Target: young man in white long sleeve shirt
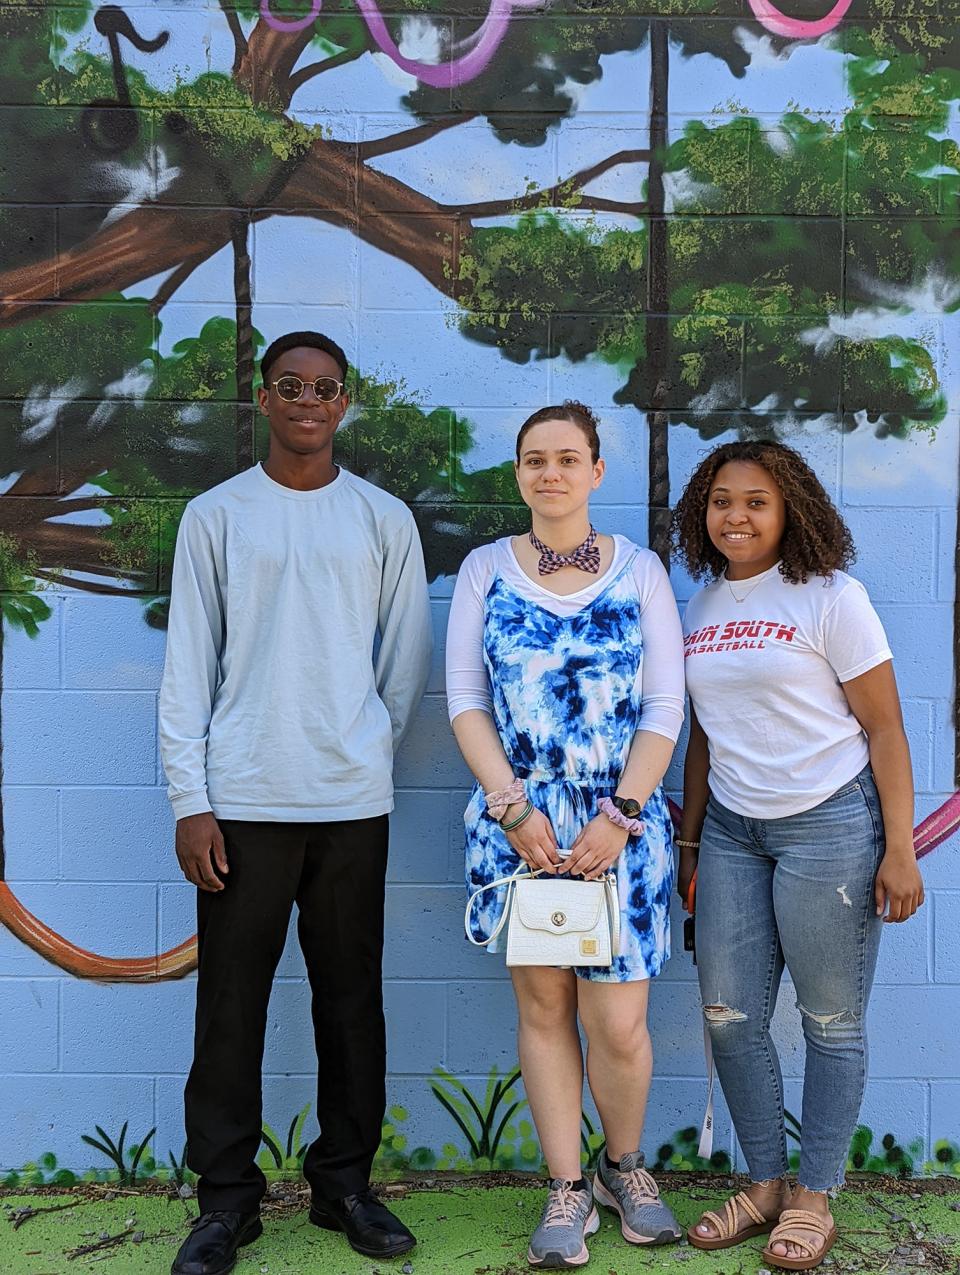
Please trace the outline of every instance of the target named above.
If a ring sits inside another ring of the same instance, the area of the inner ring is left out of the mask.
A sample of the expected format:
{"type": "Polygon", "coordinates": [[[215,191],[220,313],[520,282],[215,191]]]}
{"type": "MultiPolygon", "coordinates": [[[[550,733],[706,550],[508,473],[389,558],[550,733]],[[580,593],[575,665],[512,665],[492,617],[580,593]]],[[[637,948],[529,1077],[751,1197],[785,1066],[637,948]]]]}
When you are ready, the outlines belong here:
{"type": "Polygon", "coordinates": [[[332,441],[348,405],[346,358],[338,345],[318,333],[300,332],[276,340],[263,357],[260,406],[271,427],[268,459],[189,502],[180,527],[174,564],[166,662],[160,697],[160,744],[176,822],[176,852],[185,877],[198,887],[199,962],[195,1054],[186,1089],[187,1163],[199,1176],[200,1217],[173,1264],[173,1275],[224,1275],[235,1265],[237,1249],[260,1235],[259,1205],[266,1185],[255,1160],[261,1134],[261,1068],[268,1000],[294,902],[311,987],[319,1072],[317,1113],[322,1133],[307,1151],[303,1171],[312,1189],[311,1222],[342,1231],[356,1250],[374,1257],[394,1256],[413,1246],[415,1237],[369,1193],[369,1171],[379,1143],[385,1100],[385,1055],[381,968],[388,812],[393,808],[392,756],[421,699],[430,663],[431,629],[423,556],[413,517],[402,502],[333,464],[332,441]]]}

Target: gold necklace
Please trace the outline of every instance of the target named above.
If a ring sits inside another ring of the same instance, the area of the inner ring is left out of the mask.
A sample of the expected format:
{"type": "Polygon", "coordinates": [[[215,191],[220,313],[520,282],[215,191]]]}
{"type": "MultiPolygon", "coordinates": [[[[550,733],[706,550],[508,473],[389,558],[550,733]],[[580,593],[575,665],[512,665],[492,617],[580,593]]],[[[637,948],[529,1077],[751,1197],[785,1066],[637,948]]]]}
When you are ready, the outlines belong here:
{"type": "Polygon", "coordinates": [[[743,596],[738,596],[733,586],[733,582],[725,575],[724,577],[731,595],[736,604],[742,604],[750,595],[764,580],[769,572],[763,572],[758,578],[754,580],[743,596]]]}

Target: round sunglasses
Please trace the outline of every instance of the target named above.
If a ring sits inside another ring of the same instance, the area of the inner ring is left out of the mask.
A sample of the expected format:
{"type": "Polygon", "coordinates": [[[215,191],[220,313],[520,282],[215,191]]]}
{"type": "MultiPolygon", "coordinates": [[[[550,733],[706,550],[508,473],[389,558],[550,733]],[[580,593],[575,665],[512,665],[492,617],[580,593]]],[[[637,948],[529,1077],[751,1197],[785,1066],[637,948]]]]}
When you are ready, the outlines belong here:
{"type": "Polygon", "coordinates": [[[330,402],[338,398],[344,390],[344,383],[331,377],[320,377],[312,382],[305,382],[298,377],[289,374],[271,383],[276,390],[280,398],[287,402],[296,402],[301,398],[307,384],[312,384],[315,395],[319,401],[330,402]]]}

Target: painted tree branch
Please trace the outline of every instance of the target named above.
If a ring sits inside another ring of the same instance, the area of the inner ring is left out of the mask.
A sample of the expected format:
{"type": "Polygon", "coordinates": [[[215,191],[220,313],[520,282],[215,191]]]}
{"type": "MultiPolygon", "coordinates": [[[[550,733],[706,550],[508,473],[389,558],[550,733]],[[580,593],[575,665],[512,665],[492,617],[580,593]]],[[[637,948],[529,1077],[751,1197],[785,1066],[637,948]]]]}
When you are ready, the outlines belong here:
{"type": "Polygon", "coordinates": [[[62,569],[73,573],[128,580],[132,584],[147,587],[149,583],[145,574],[139,571],[121,570],[111,558],[115,548],[103,537],[103,527],[84,524],[52,522],[46,520],[52,513],[59,512],[50,508],[55,502],[44,502],[45,507],[35,523],[24,523],[21,513],[13,517],[4,506],[14,503],[0,499],[0,530],[6,530],[17,539],[25,552],[35,554],[41,565],[50,570],[62,569]]]}
{"type": "MultiPolygon", "coordinates": [[[[453,215],[460,218],[460,242],[471,232],[463,217],[503,215],[542,205],[546,198],[560,203],[564,184],[514,200],[445,207],[382,172],[363,165],[363,161],[424,140],[471,118],[470,113],[434,121],[386,139],[358,144],[317,138],[286,183],[271,184],[272,206],[256,208],[256,220],[284,210],[274,206],[283,194],[283,203],[349,229],[374,246],[407,262],[445,295],[451,295],[453,285],[449,266],[453,215]],[[356,179],[361,175],[359,208],[356,179]]],[[[59,258],[0,273],[0,326],[10,326],[40,314],[48,306],[98,298],[106,292],[122,290],[155,275],[176,271],[182,284],[191,262],[203,262],[230,241],[230,211],[176,207],[143,206],[99,230],[59,258]]],[[[256,102],[290,102],[294,66],[311,38],[310,32],[278,32],[261,20],[251,33],[235,77],[256,102]]],[[[620,150],[567,180],[574,191],[619,164],[645,162],[647,150],[620,150]]],[[[591,196],[591,211],[631,212],[643,206],[600,203],[591,196]]],[[[173,276],[161,285],[153,303],[167,299],[176,280],[173,276]]]]}
{"type": "Polygon", "coordinates": [[[588,198],[594,210],[622,212],[647,209],[644,203],[625,203],[594,197],[582,196],[575,202],[571,199],[598,177],[620,165],[647,162],[649,158],[649,150],[633,149],[617,152],[549,188],[531,192],[519,197],[445,206],[445,211],[472,218],[499,216],[540,208],[572,206],[586,207],[588,198]]]}
{"type": "Polygon", "coordinates": [[[96,232],[60,257],[0,274],[0,326],[11,326],[59,305],[85,299],[93,299],[123,289],[146,278],[180,267],[187,260],[195,257],[204,260],[229,241],[230,211],[142,206],[96,232]]]}
{"type": "Polygon", "coordinates": [[[356,60],[362,53],[355,50],[346,49],[317,63],[309,64],[290,76],[287,88],[291,98],[301,86],[316,77],[339,66],[356,60]]]}
{"type": "Polygon", "coordinates": [[[620,215],[627,215],[640,218],[648,212],[648,205],[644,202],[625,202],[593,196],[584,195],[576,207],[585,211],[605,212],[620,215]]]}
{"type": "Polygon", "coordinates": [[[185,261],[177,268],[171,272],[158,289],[149,305],[149,309],[153,314],[157,314],[180,287],[206,259],[206,255],[197,255],[185,261]]]}
{"type": "Polygon", "coordinates": [[[361,143],[357,147],[358,158],[363,162],[381,155],[394,153],[420,144],[450,129],[471,121],[476,118],[477,112],[465,112],[455,115],[440,117],[429,122],[380,139],[376,139],[361,143]]]}
{"type": "Polygon", "coordinates": [[[299,32],[279,31],[260,19],[248,38],[246,51],[235,70],[235,79],[257,105],[269,105],[286,110],[292,96],[291,82],[296,64],[311,41],[314,33],[310,28],[299,32]]]}
{"type": "MultiPolygon", "coordinates": [[[[458,218],[461,244],[471,234],[470,218],[505,215],[537,207],[556,206],[606,171],[621,164],[644,161],[646,150],[619,151],[549,189],[514,198],[444,206],[385,173],[358,163],[361,156],[371,158],[377,143],[357,144],[317,138],[275,199],[283,198],[283,207],[257,208],[254,219],[269,217],[289,207],[351,230],[368,243],[408,263],[444,295],[452,295],[453,283],[448,271],[454,218],[458,218]],[[362,175],[359,209],[357,205],[357,176],[362,175]]],[[[23,267],[0,274],[0,326],[10,326],[38,315],[52,305],[97,298],[107,291],[123,290],[148,277],[185,268],[190,261],[203,262],[230,241],[230,211],[143,206],[99,230],[56,260],[23,267]]],[[[593,211],[637,214],[644,206],[583,195],[579,205],[593,211]]],[[[440,120],[425,126],[421,138],[439,132],[440,120]]],[[[445,117],[443,127],[454,127],[451,117],[445,117]]]]}
{"type": "Polygon", "coordinates": [[[7,500],[12,497],[31,496],[46,496],[55,495],[59,488],[59,472],[55,466],[44,466],[24,470],[4,493],[1,499],[7,500]]]}
{"type": "Polygon", "coordinates": [[[194,970],[197,964],[196,938],[192,936],[177,946],[163,953],[144,957],[105,957],[88,952],[55,932],[33,915],[17,898],[6,882],[0,882],[0,921],[21,941],[45,959],[74,976],[112,982],[129,982],[146,983],[183,977],[194,970]]]}
{"type": "Polygon", "coordinates": [[[131,596],[131,588],[118,585],[110,585],[100,582],[80,579],[68,574],[42,568],[35,568],[34,575],[38,578],[72,589],[97,595],[116,596],[131,596]]]}
{"type": "MultiPolygon", "coordinates": [[[[142,280],[183,266],[190,259],[206,260],[230,241],[231,215],[230,211],[142,206],[98,231],[59,258],[0,273],[0,326],[12,326],[54,308],[131,287],[142,280]]],[[[407,262],[444,294],[451,294],[452,282],[445,274],[446,242],[453,221],[441,205],[391,177],[366,167],[363,171],[361,217],[357,218],[357,144],[318,138],[283,189],[283,207],[258,208],[253,215],[255,221],[291,209],[349,229],[373,245],[407,262]]]]}
{"type": "Polygon", "coordinates": [[[236,75],[247,52],[247,41],[242,29],[238,14],[229,4],[227,0],[219,0],[222,9],[234,40],[235,53],[232,71],[236,75]]]}

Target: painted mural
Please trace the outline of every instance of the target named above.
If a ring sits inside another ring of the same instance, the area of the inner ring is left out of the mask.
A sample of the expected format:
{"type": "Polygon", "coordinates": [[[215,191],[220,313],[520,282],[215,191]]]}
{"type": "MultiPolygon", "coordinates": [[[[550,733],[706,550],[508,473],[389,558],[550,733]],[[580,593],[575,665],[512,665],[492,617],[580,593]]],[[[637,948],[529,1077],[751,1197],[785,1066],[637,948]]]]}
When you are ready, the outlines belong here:
{"type": "MultiPolygon", "coordinates": [[[[340,340],[354,364],[351,412],[337,442],[343,463],[410,502],[423,535],[439,623],[461,557],[475,544],[522,525],[509,459],[515,425],[534,407],[574,393],[600,410],[611,471],[597,514],[667,558],[669,507],[700,452],[720,437],[780,436],[807,451],[853,525],[867,582],[893,639],[918,773],[917,853],[932,869],[933,915],[907,952],[890,1040],[910,1021],[928,1049],[881,1074],[869,1117],[879,1129],[902,1074],[919,1088],[879,1151],[861,1134],[850,1163],[954,1165],[960,1133],[960,1069],[938,1033],[960,1006],[960,965],[937,944],[959,918],[960,735],[953,704],[960,645],[953,618],[960,431],[960,7],[948,0],[543,0],[255,0],[58,6],[26,0],[0,8],[0,568],[3,818],[0,828],[0,1014],[11,1021],[31,996],[40,1008],[41,1066],[25,1031],[7,1033],[0,1070],[30,1074],[37,1107],[0,1159],[12,1171],[39,1149],[54,1103],[79,1104],[84,1120],[58,1129],[53,1164],[85,1165],[80,1141],[135,1178],[158,1124],[170,1143],[183,1050],[162,1066],[145,1045],[124,1069],[70,1027],[70,1015],[101,1014],[105,1038],[131,1011],[144,1032],[164,989],[103,985],[175,983],[195,968],[187,887],[177,883],[155,745],[155,705],[172,549],[184,501],[254,462],[265,441],[254,410],[258,351],[285,329],[316,326],[340,340]],[[76,1079],[123,1073],[139,1076],[116,1119],[152,1131],[129,1151],[76,1079]]],[[[515,1163],[540,1163],[513,1081],[486,1080],[493,1059],[506,1076],[513,1065],[504,984],[458,950],[456,811],[466,783],[444,724],[439,673],[400,766],[388,999],[418,1007],[413,1039],[398,1041],[395,1094],[427,1093],[398,1106],[384,1140],[384,1166],[507,1162],[483,1122],[492,1101],[515,1163]],[[493,1031],[482,1049],[454,1037],[460,980],[482,983],[493,1031]],[[424,910],[450,931],[419,966],[404,937],[424,910]],[[417,858],[426,830],[403,813],[405,791],[438,813],[442,845],[417,858]],[[400,1131],[410,1105],[418,1148],[414,1160],[400,1131]]],[[[686,1165],[701,1071],[695,1014],[677,1033],[660,1162],[686,1165]]],[[[287,1136],[265,1129],[265,1163],[289,1169],[303,1140],[302,1090],[279,1081],[299,1073],[278,1055],[276,1114],[287,1136]]],[[[169,1031],[189,1041],[188,996],[171,1001],[169,1031]]],[[[584,1155],[596,1148],[585,1112],[584,1155]]]]}

